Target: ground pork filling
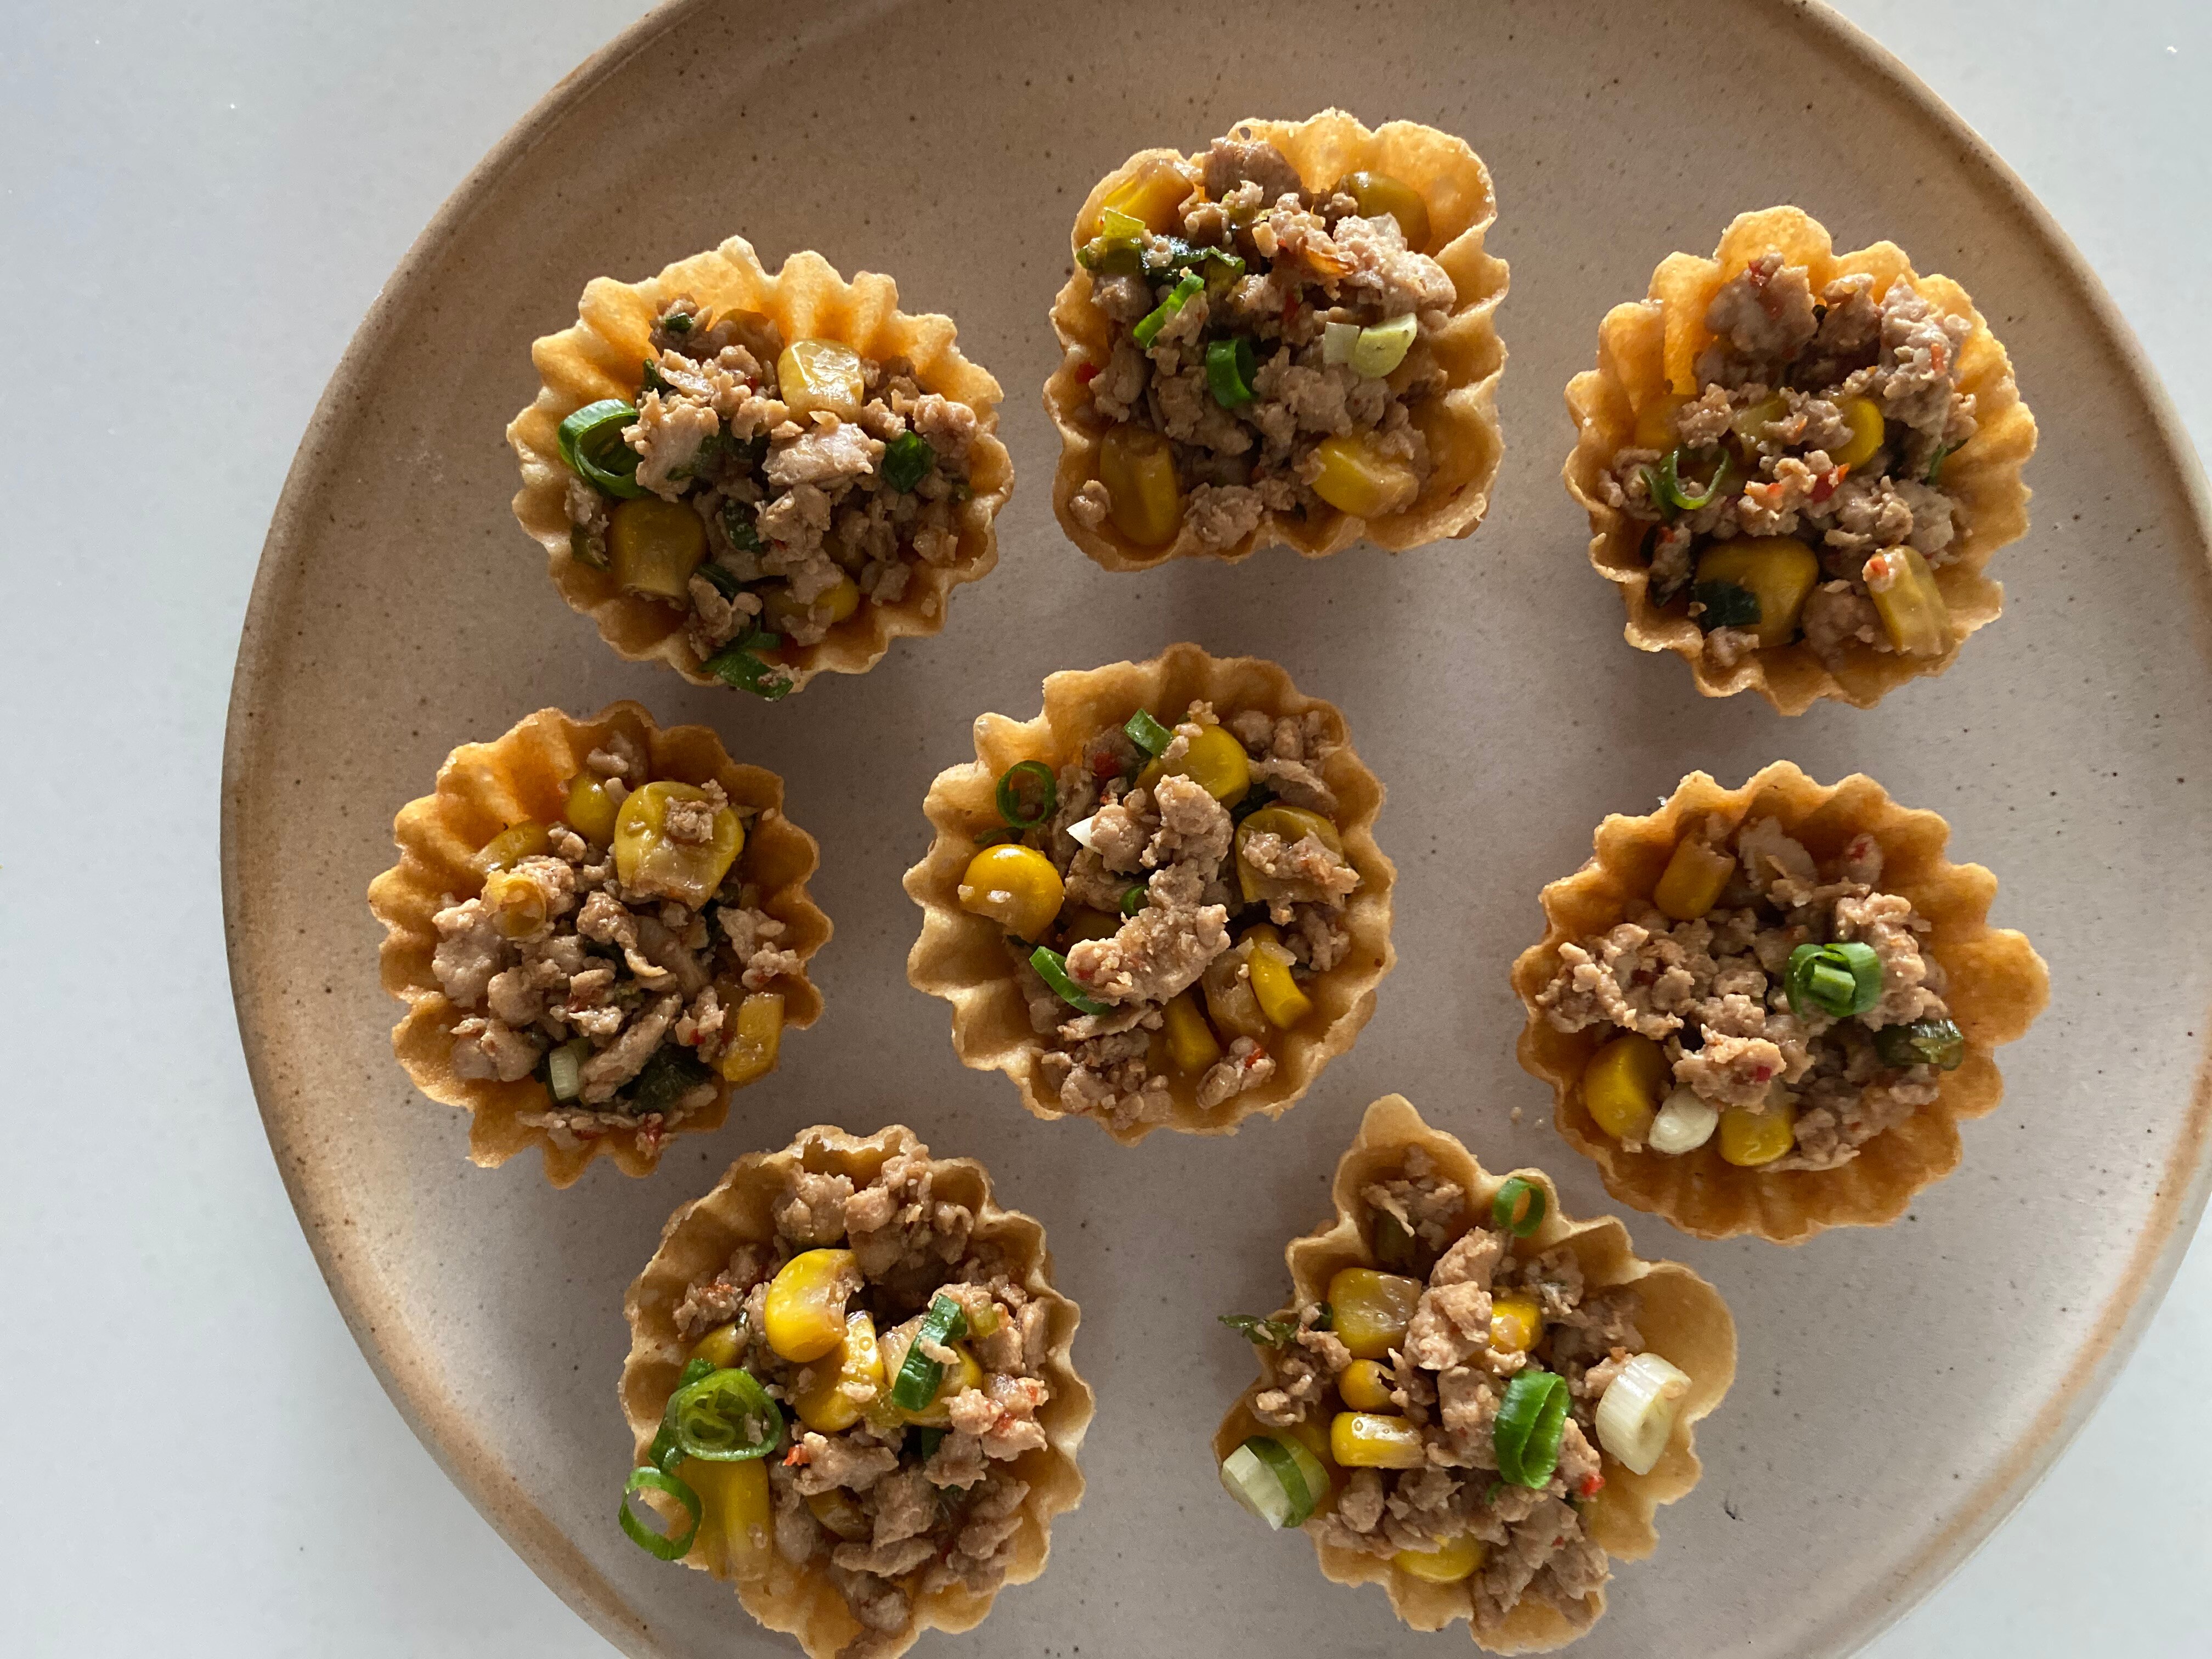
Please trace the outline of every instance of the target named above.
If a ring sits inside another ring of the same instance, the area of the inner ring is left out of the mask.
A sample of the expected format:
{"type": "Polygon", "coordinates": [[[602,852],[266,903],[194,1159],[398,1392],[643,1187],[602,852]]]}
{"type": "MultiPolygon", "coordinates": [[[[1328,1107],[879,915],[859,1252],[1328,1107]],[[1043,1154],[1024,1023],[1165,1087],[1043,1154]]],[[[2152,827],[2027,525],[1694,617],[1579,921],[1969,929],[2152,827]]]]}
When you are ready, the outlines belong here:
{"type": "MultiPolygon", "coordinates": [[[[1312,976],[1337,966],[1351,947],[1346,907],[1360,878],[1343,853],[1334,821],[1339,802],[1322,774],[1336,745],[1319,713],[1278,717],[1249,709],[1219,719],[1208,703],[1194,701],[1174,730],[1149,725],[1157,755],[1142,750],[1125,726],[1095,733],[1056,774],[1046,815],[1026,829],[988,828],[959,891],[962,906],[1003,925],[1033,1030],[1048,1042],[1039,1066],[1044,1088],[1065,1110],[1095,1115],[1115,1128],[1164,1121],[1172,1111],[1174,1079],[1189,1079],[1199,1109],[1212,1111],[1273,1076],[1279,1034],[1316,1016],[1308,993],[1312,976]],[[1057,987],[1039,970],[1041,955],[1066,979],[1057,987]]],[[[1042,806],[1016,768],[1000,790],[1024,818],[1042,806]]]]}
{"type": "Polygon", "coordinates": [[[803,973],[803,963],[782,942],[786,926],[759,908],[762,895],[744,876],[742,854],[716,874],[715,830],[757,817],[752,809],[735,809],[714,781],[667,803],[659,828],[639,845],[654,849],[626,882],[610,841],[617,813],[635,791],[654,787],[641,746],[618,732],[592,754],[569,792],[570,811],[598,816],[590,837],[565,821],[513,825],[478,855],[489,868],[478,895],[447,900],[433,919],[439,938],[431,966],[438,984],[462,1016],[453,1028],[450,1061],[459,1077],[510,1083],[535,1076],[548,1087],[548,1109],[519,1115],[565,1150],[611,1133],[630,1137],[645,1151],[717,1094],[716,1072],[733,1084],[767,1066],[752,1036],[763,1036],[771,1061],[785,988],[803,973]],[[668,876],[712,880],[696,903],[671,895],[668,876]]]}
{"type": "Polygon", "coordinates": [[[1599,481],[1601,499],[1648,527],[1644,544],[1653,605],[1682,603],[1705,631],[1705,653],[1717,668],[1729,669],[1752,651],[1801,639],[1832,667],[1852,643],[1878,652],[1936,655],[1950,645],[1948,612],[1929,573],[1958,557],[1960,502],[1943,487],[1945,460],[1976,433],[1975,398],[1959,390],[1960,349],[1974,328],[1971,319],[1942,313],[1902,279],[1877,295],[1870,275],[1841,276],[1815,295],[1807,270],[1770,252],[1717,290],[1704,319],[1717,337],[1696,362],[1697,396],[1668,396],[1638,414],[1637,434],[1599,481]]]}
{"type": "Polygon", "coordinates": [[[843,1174],[795,1170],[773,1206],[775,1237],[739,1247],[721,1273],[691,1286],[676,1312],[678,1333],[695,1349],[711,1338],[716,1363],[745,1369],[780,1405],[787,1421],[785,1445],[769,1459],[774,1547],[786,1561],[826,1570],[868,1633],[841,1651],[843,1659],[896,1650],[920,1597],[951,1586],[981,1595],[998,1588],[1012,1562],[1028,1483],[1014,1473],[1013,1461],[1048,1443],[1037,1414],[1049,1399],[1050,1308],[1030,1296],[999,1246],[974,1237],[975,1215],[967,1206],[937,1197],[927,1147],[894,1155],[863,1185],[843,1174]],[[858,1381],[845,1344],[804,1364],[784,1357],[770,1341],[782,1328],[769,1310],[771,1287],[795,1257],[832,1249],[844,1256],[830,1317],[846,1324],[865,1314],[883,1382],[858,1381]],[[959,1304],[969,1334],[943,1352],[946,1381],[927,1410],[902,1413],[888,1392],[932,1303],[943,1296],[959,1304]],[[848,1379],[828,1389],[824,1375],[848,1379]]]}
{"type": "MultiPolygon", "coordinates": [[[[1231,548],[1255,527],[1263,511],[1299,519],[1335,508],[1370,520],[1411,506],[1432,471],[1427,443],[1411,411],[1448,384],[1431,343],[1458,300],[1451,277],[1402,230],[1400,217],[1375,207],[1375,174],[1355,174],[1328,191],[1305,190],[1287,158],[1267,143],[1221,138],[1198,164],[1156,162],[1107,199],[1103,229],[1079,255],[1094,274],[1093,300],[1110,325],[1107,359],[1086,366],[1091,408],[1105,431],[1097,477],[1084,484],[1070,507],[1078,521],[1095,529],[1109,520],[1139,544],[1164,545],[1185,527],[1206,550],[1231,548]]],[[[1426,211],[1406,185],[1381,179],[1422,238],[1428,234],[1426,211]]]]}
{"type": "Polygon", "coordinates": [[[1937,1097],[1941,1072],[1960,1063],[1964,1042],[1944,1000],[1945,971],[1920,945],[1930,925],[1904,896],[1881,890],[1883,850],[1872,835],[1856,836],[1838,858],[1821,863],[1770,817],[1733,826],[1717,816],[1694,826],[1678,847],[1656,896],[1668,908],[1642,908],[1605,934],[1561,945],[1561,967],[1535,1000],[1545,1018],[1562,1032],[1609,1026],[1650,1048],[1649,1085],[1625,1106],[1619,1080],[1600,1077],[1604,1048],[1584,1077],[1592,1116],[1631,1149],[1686,1153],[1718,1131],[1723,1158],[1776,1170],[1830,1170],[1937,1097]],[[1862,1012],[1840,1018],[1790,991],[1791,957],[1802,947],[1848,941],[1865,948],[1879,968],[1879,994],[1862,1012]]]}
{"type": "MultiPolygon", "coordinates": [[[[1644,1349],[1637,1293],[1626,1288],[1589,1289],[1576,1256],[1565,1247],[1524,1256],[1510,1234],[1474,1224],[1464,1189],[1442,1176],[1425,1151],[1408,1147],[1401,1173],[1363,1190],[1371,1234],[1396,1240],[1384,1269],[1416,1301],[1380,1357],[1390,1401],[1364,1410],[1396,1419],[1395,1431],[1417,1436],[1424,1461],[1419,1468],[1337,1469],[1334,1507],[1308,1523],[1327,1545],[1387,1558],[1474,1537],[1484,1546],[1471,1580],[1476,1626],[1493,1628],[1528,1596],[1573,1613],[1609,1577],[1606,1552],[1584,1534],[1579,1509],[1604,1486],[1595,1427],[1598,1403],[1624,1364],[1644,1349]],[[1511,1379],[1533,1367],[1564,1378],[1569,1403],[1556,1467],[1540,1487],[1504,1480],[1493,1426],[1511,1379]]],[[[1316,1301],[1297,1308],[1295,1334],[1279,1327],[1280,1343],[1259,1341],[1268,1379],[1252,1403],[1259,1421],[1281,1430],[1304,1428],[1316,1444],[1347,1407],[1339,1389],[1355,1358],[1346,1341],[1364,1316],[1342,1274],[1330,1282],[1334,1307],[1316,1301]]]]}
{"type": "Polygon", "coordinates": [[[567,491],[572,551],[585,562],[610,570],[626,590],[683,610],[690,645],[724,679],[773,697],[790,685],[776,653],[814,644],[863,605],[902,601],[918,568],[948,566],[957,554],[957,505],[969,497],[969,459],[979,423],[972,408],[921,387],[906,360],[873,361],[830,340],[784,341],[771,319],[743,311],[710,316],[687,296],[673,301],[655,322],[640,392],[611,476],[629,495],[608,494],[580,471],[567,491]]]}

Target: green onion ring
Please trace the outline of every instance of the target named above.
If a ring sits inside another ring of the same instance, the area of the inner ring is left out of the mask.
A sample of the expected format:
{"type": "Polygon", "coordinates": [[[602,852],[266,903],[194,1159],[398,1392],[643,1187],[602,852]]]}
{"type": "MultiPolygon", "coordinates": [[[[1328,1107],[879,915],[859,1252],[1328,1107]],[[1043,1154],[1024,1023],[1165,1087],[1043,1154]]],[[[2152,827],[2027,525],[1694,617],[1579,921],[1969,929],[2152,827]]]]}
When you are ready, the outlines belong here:
{"type": "Polygon", "coordinates": [[[743,1461],[765,1456],[781,1443],[784,1425],[781,1411],[759,1382],[746,1370],[733,1368],[712,1370],[711,1374],[681,1389],[670,1400],[665,1421],[673,1427],[676,1442],[686,1455],[714,1462],[743,1461]]]}
{"type": "Polygon", "coordinates": [[[1926,1064],[1945,1071],[1957,1069],[1965,1057],[1965,1040],[1960,1027],[1949,1018],[1930,1018],[1883,1028],[1875,1034],[1877,1056],[1885,1065],[1901,1067],[1926,1064]]]}
{"type": "Polygon", "coordinates": [[[1151,312],[1133,325],[1131,337],[1140,349],[1149,349],[1167,325],[1183,307],[1187,301],[1206,289],[1205,277],[1194,272],[1186,272],[1164,300],[1151,312]]]}
{"type": "Polygon", "coordinates": [[[778,636],[755,635],[726,647],[704,661],[705,670],[732,687],[744,690],[769,702],[780,701],[793,690],[793,679],[784,665],[765,663],[747,647],[767,643],[778,636]]]}
{"type": "Polygon", "coordinates": [[[1547,1209],[1547,1200],[1543,1190],[1517,1176],[1508,1179],[1498,1189],[1492,1202],[1493,1224],[1517,1237],[1525,1238],[1533,1234],[1544,1220],[1547,1209]]]}
{"type": "Polygon", "coordinates": [[[1538,1489],[1547,1484],[1557,1467],[1569,1401],[1565,1379],[1532,1365],[1513,1376],[1493,1422],[1493,1438],[1500,1474],[1510,1483],[1538,1489]]]}
{"type": "Polygon", "coordinates": [[[649,1465],[635,1468],[624,1487],[617,1520],[624,1534],[651,1555],[663,1561],[678,1561],[688,1553],[700,1528],[703,1507],[696,1492],[684,1481],[649,1465]],[[630,1498],[641,1490],[655,1490],[676,1499],[688,1513],[690,1524],[679,1534],[661,1535],[639,1519],[630,1507],[630,1498]]]}
{"type": "Polygon", "coordinates": [[[637,420],[637,411],[631,404],[618,399],[601,399],[574,410],[562,421],[558,432],[558,446],[564,462],[584,480],[604,493],[624,498],[640,498],[648,492],[634,479],[639,457],[622,439],[622,431],[637,420]]]}
{"type": "Polygon", "coordinates": [[[1139,708],[1127,721],[1124,727],[1125,734],[1146,755],[1158,757],[1173,741],[1173,731],[1159,723],[1146,709],[1139,708]]]}
{"type": "Polygon", "coordinates": [[[718,1369],[712,1360],[696,1357],[687,1361],[679,1376],[678,1386],[678,1391],[711,1375],[718,1369]]]}
{"type": "Polygon", "coordinates": [[[999,779],[996,789],[996,807],[1006,823],[1018,830],[1040,826],[1050,817],[1057,805],[1056,779],[1052,769],[1047,763],[1033,759],[1014,763],[999,779]],[[1036,777],[1042,800],[1036,813],[1025,815],[1020,811],[1019,778],[1036,777]]]}
{"type": "Polygon", "coordinates": [[[1091,1015],[1103,1015],[1109,1012],[1109,1006],[1098,1002],[1084,993],[1067,971],[1065,957],[1048,946],[1038,945],[1030,958],[1032,967],[1054,993],[1080,1013],[1091,1015]]]}
{"type": "Polygon", "coordinates": [[[1792,1010],[1803,1018],[1813,1010],[1838,1018],[1855,1017],[1870,1010],[1881,1000],[1883,975],[1881,961],[1871,947],[1860,941],[1844,941],[1824,945],[1804,944],[1793,950],[1786,969],[1785,984],[1792,1010]]]}
{"type": "Polygon", "coordinates": [[[958,1301],[940,1292],[934,1297],[906,1353],[891,1390],[891,1403],[903,1411],[920,1412],[928,1408],[942,1383],[945,1366],[925,1352],[925,1345],[946,1346],[966,1334],[969,1322],[958,1301]]]}
{"type": "Polygon", "coordinates": [[[1148,888],[1139,884],[1131,887],[1124,892],[1120,903],[1121,913],[1126,917],[1134,916],[1146,907],[1148,901],[1148,888]]]}
{"type": "Polygon", "coordinates": [[[1732,463],[1725,449],[1721,452],[1721,459],[1713,476],[1702,494],[1693,495],[1682,487],[1678,471],[1686,451],[1680,448],[1669,451],[1660,465],[1656,479],[1666,499],[1677,509],[1693,513],[1711,504],[1718,495],[1732,472],[1732,463]]]}
{"type": "Polygon", "coordinates": [[[1224,409],[1233,409],[1252,402],[1255,396],[1253,383],[1256,370],[1255,355],[1249,337],[1240,337],[1211,342],[1206,350],[1206,370],[1209,388],[1216,403],[1224,409]]]}

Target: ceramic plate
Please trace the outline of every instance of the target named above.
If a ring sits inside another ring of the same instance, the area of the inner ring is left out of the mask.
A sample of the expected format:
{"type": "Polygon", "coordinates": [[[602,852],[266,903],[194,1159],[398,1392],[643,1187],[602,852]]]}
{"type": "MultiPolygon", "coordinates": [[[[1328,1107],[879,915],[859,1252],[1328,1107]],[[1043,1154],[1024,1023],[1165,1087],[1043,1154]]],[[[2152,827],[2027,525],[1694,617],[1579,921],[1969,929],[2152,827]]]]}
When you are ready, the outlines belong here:
{"type": "Polygon", "coordinates": [[[1582,1659],[1723,1649],[1745,1659],[1852,1649],[1954,1568],[2055,1457],[2133,1344],[2205,1199],[2201,1021],[2212,994],[2207,543],[2203,486],[2172,415],[2101,289],[2019,182],[1897,64],[1820,9],[1747,0],[1514,4],[1226,5],[728,7],[701,2],[655,12],[562,84],[463,185],[383,290],[310,425],[270,534],[240,652],[226,757],[223,877],[240,1021],[262,1113],[306,1231],[372,1365],[449,1474],[555,1590],[629,1654],[775,1653],[721,1586],[647,1559],[612,1524],[630,1446],[614,1390],[627,1340],[620,1301],[667,1216],[739,1154],[815,1122],[912,1124],[936,1150],[987,1159],[1005,1200],[1046,1220],[1062,1285],[1085,1308],[1076,1361],[1099,1391],[1085,1507],[1057,1525],[1051,1566],[963,1641],[975,1655],[1273,1653],[1287,1629],[1316,1653],[1442,1651],[1394,1623],[1380,1591],[1328,1585],[1304,1542],[1266,1534],[1219,1492],[1206,1439],[1252,1362],[1213,1314],[1276,1304],[1285,1242],[1326,1214],[1325,1182],[1369,1100],[1398,1090],[1496,1168],[1542,1164],[1583,1213],[1610,1207],[1593,1170],[1551,1131],[1548,1091],[1517,1068],[1508,964],[1542,929],[1538,887],[1577,866],[1603,813],[1643,811],[1694,767],[1733,783],[1779,756],[1826,780],[1860,769],[1954,824],[1954,853],[1999,872],[1996,922],[2026,929],[2051,964],[2051,1010],[2002,1060],[2004,1104],[1965,1130],[1965,1164],[1886,1231],[1702,1246],[1631,1213],[1638,1250],[1693,1263],[1729,1296],[1742,1340],[1735,1392],[1699,1434],[1704,1483],[1662,1519],[1657,1555],[1625,1568],[1582,1659]],[[1359,1043],[1286,1118],[1218,1139],[1161,1134],[1125,1152],[1085,1121],[1034,1121],[1005,1079],[956,1064],[945,1005],[908,988],[902,964],[920,920],[898,878],[929,841],[920,803],[982,709],[1032,715],[1045,672],[1150,653],[1181,638],[1280,660],[1305,691],[1335,701],[1391,793],[1377,835],[1400,867],[1396,969],[1359,1043]],[[1415,551],[1101,573],[1058,533],[1047,500],[1057,444],[1039,404],[1071,216],[1094,179],[1141,145],[1196,148],[1244,115],[1302,117],[1332,103],[1464,134],[1494,170],[1512,289],[1504,306],[1505,465],[1474,538],[1415,551]],[[2009,605],[1943,678],[1790,721],[1752,697],[1702,701],[1677,659],[1635,653],[1557,472],[1571,441],[1561,389],[1592,358],[1597,320],[1673,248],[1704,252],[1737,210],[1795,200],[1852,246],[1887,235],[1969,288],[2009,349],[2041,425],[2032,533],[1996,561],[2009,605]],[[896,276],[908,309],[945,311],[1007,391],[1002,428],[1019,472],[995,574],[957,593],[945,631],[775,707],[617,660],[558,599],[507,505],[517,477],[501,428],[535,390],[528,342],[568,322],[587,277],[643,275],[740,231],[773,261],[799,247],[896,276]],[[720,729],[733,755],[784,774],[793,813],[823,845],[815,892],[838,930],[815,967],[829,1011],[712,1137],[680,1139],[648,1181],[599,1164],[568,1192],[549,1190],[533,1158],[488,1173],[465,1161],[465,1119],[415,1094],[392,1058],[364,887],[391,860],[390,821],[454,746],[547,704],[587,713],[621,696],[720,729]],[[1725,96],[1685,81],[1725,42],[1725,96]]]}

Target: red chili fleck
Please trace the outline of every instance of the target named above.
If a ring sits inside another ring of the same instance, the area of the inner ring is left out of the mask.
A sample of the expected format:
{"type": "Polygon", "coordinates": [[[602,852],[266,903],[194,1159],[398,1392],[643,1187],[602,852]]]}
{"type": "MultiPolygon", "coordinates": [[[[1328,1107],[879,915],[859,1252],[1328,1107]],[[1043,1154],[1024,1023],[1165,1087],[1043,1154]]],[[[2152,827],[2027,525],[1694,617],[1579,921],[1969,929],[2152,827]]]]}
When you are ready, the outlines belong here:
{"type": "Polygon", "coordinates": [[[782,1461],[785,1467],[805,1465],[811,1461],[810,1455],[804,1445],[793,1445],[782,1461]]]}
{"type": "Polygon", "coordinates": [[[1592,1498],[1606,1483],[1601,1474],[1593,1474],[1585,1477],[1578,1486],[1578,1495],[1585,1498],[1592,1498]]]}
{"type": "Polygon", "coordinates": [[[1833,467],[1822,475],[1809,494],[1810,500],[1817,503],[1827,500],[1848,475],[1850,470],[1850,464],[1843,464],[1833,467]]]}
{"type": "Polygon", "coordinates": [[[1103,752],[1094,757],[1091,763],[1091,769],[1095,776],[1103,779],[1119,775],[1123,769],[1121,763],[1111,752],[1103,752]]]}
{"type": "Polygon", "coordinates": [[[1079,380],[1086,384],[1095,379],[1101,371],[1099,366],[1095,363],[1087,362],[1079,365],[1076,372],[1079,380]]]}
{"type": "Polygon", "coordinates": [[[1755,1083],[1763,1083],[1771,1079],[1774,1074],[1775,1068],[1763,1066],[1751,1069],[1750,1080],[1755,1083]]]}

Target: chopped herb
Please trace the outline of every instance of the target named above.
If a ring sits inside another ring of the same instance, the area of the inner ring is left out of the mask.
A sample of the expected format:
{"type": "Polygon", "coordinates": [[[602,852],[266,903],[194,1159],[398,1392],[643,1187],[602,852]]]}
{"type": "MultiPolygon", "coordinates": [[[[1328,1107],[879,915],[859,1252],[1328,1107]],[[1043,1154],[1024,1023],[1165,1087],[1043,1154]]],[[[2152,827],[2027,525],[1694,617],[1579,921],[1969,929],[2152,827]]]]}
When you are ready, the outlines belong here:
{"type": "Polygon", "coordinates": [[[1932,486],[1938,484],[1945,460],[1964,445],[1965,440],[1957,443],[1939,446],[1932,457],[1924,478],[1925,484],[1932,486]]]}
{"type": "Polygon", "coordinates": [[[746,648],[756,641],[750,639],[726,647],[704,663],[706,670],[734,688],[745,690],[768,702],[780,701],[793,690],[790,671],[782,665],[765,663],[746,648]]]}
{"type": "Polygon", "coordinates": [[[754,508],[732,496],[725,499],[721,506],[720,519],[724,530],[733,547],[741,551],[757,552],[763,550],[764,545],[756,526],[754,508]]]}
{"type": "Polygon", "coordinates": [[[1130,886],[1122,895],[1120,904],[1121,913],[1125,916],[1134,916],[1146,907],[1148,898],[1148,889],[1142,884],[1130,886]]]}
{"type": "Polygon", "coordinates": [[[887,445],[881,473],[885,483],[900,494],[911,492],[936,463],[936,453],[927,439],[917,433],[908,430],[887,445]]]}
{"type": "Polygon", "coordinates": [[[676,1110],[684,1096],[714,1076],[709,1067],[684,1046],[670,1041],[655,1049],[622,1098],[626,1115],[666,1116],[676,1110]]]}
{"type": "Polygon", "coordinates": [[[592,534],[584,526],[572,525],[570,533],[570,548],[573,558],[590,568],[603,570],[608,567],[603,551],[595,547],[592,534]]]}
{"type": "Polygon", "coordinates": [[[725,599],[735,599],[743,589],[743,581],[733,571],[711,559],[695,568],[694,574],[706,579],[725,599]]]}
{"type": "Polygon", "coordinates": [[[1299,1328],[1294,1322],[1235,1313],[1218,1316],[1219,1322],[1238,1332],[1255,1345],[1285,1348],[1296,1339],[1299,1328]]]}
{"type": "Polygon", "coordinates": [[[694,319],[688,313],[672,312],[659,319],[659,327],[663,331],[680,337],[687,335],[693,330],[694,319]]]}
{"type": "Polygon", "coordinates": [[[1956,1023],[1946,1018],[1927,1018],[1884,1028],[1875,1033],[1876,1054],[1885,1065],[1899,1067],[1928,1064],[1942,1070],[1954,1070],[1964,1061],[1965,1039],[1956,1023]]]}
{"type": "Polygon", "coordinates": [[[1761,620],[1761,605],[1755,592],[1735,583],[1715,580],[1695,583],[1692,590],[1693,600],[1705,608],[1699,624],[1709,632],[1717,628],[1756,626],[1761,620]]]}

